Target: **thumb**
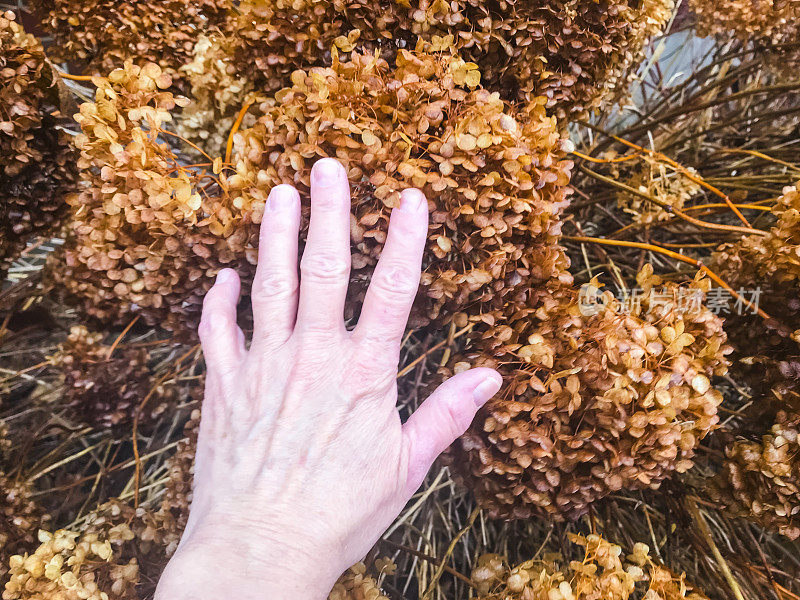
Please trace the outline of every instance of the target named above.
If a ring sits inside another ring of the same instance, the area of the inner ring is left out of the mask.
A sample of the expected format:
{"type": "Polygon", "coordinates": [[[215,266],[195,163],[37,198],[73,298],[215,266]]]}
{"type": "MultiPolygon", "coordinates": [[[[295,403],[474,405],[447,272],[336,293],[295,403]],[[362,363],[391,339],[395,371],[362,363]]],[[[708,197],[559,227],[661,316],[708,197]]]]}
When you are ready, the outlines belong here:
{"type": "Polygon", "coordinates": [[[487,368],[476,368],[459,374],[446,381],[425,401],[403,426],[404,443],[409,460],[407,479],[407,491],[409,496],[417,490],[436,458],[467,430],[479,409],[501,389],[502,377],[498,372],[487,368]]]}

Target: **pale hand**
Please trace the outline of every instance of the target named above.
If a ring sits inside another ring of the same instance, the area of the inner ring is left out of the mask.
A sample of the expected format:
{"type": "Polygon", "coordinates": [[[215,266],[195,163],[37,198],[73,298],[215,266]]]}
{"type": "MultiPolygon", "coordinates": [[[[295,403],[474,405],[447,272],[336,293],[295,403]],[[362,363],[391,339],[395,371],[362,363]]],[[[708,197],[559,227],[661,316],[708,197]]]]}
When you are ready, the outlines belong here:
{"type": "Polygon", "coordinates": [[[255,330],[249,351],[235,318],[241,283],[233,270],[223,270],[205,300],[200,332],[207,366],[207,382],[195,466],[194,493],[188,527],[159,584],[156,600],[257,599],[324,600],[341,572],[364,557],[416,491],[437,456],[467,429],[477,410],[499,390],[502,380],[493,369],[476,369],[459,374],[439,387],[404,425],[396,408],[399,352],[407,320],[417,290],[427,233],[428,206],[422,192],[407,189],[392,214],[388,237],[365,300],[359,323],[352,332],[346,330],[343,315],[350,270],[350,191],[344,168],[333,159],[322,159],[312,169],[310,227],[298,277],[299,194],[290,185],[272,189],[262,219],[258,268],[251,295],[255,330]]]}

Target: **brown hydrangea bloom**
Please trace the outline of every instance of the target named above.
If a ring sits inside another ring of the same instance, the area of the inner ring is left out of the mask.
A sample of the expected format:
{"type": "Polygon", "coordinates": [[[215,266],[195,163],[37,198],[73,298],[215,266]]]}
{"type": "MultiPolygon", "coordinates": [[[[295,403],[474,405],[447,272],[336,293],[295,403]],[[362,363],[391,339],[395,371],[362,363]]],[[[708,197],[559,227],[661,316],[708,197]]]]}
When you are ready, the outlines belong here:
{"type": "MultiPolygon", "coordinates": [[[[673,209],[681,211],[685,204],[702,190],[700,185],[670,168],[662,162],[648,157],[642,157],[642,164],[631,170],[617,170],[612,174],[616,178],[621,178],[626,185],[663,202],[673,209]]],[[[645,225],[649,225],[674,218],[674,213],[662,206],[626,191],[620,190],[617,195],[617,205],[626,213],[630,215],[633,222],[645,225]]]]}
{"type": "Polygon", "coordinates": [[[358,44],[381,52],[390,62],[398,49],[414,47],[420,38],[433,43],[439,49],[454,49],[480,66],[490,90],[502,92],[507,100],[545,96],[561,118],[598,106],[603,99],[625,92],[629,70],[639,62],[645,42],[665,26],[673,10],[673,0],[646,0],[634,3],[628,0],[548,0],[542,3],[525,0],[504,0],[493,3],[476,0],[416,0],[408,2],[382,1],[379,5],[361,0],[329,0],[273,1],[245,0],[233,33],[237,40],[237,63],[265,88],[275,90],[285,85],[286,78],[294,69],[329,65],[331,46],[348,53],[358,44]]]}
{"type": "Polygon", "coordinates": [[[721,275],[736,283],[747,284],[769,281],[772,285],[791,284],[796,286],[800,278],[800,241],[796,235],[800,222],[800,192],[795,185],[783,190],[783,195],[778,199],[772,212],[777,216],[777,223],[766,236],[760,235],[745,236],[737,242],[723,245],[715,252],[712,261],[721,275]]]}
{"type": "Polygon", "coordinates": [[[15,482],[12,478],[0,471],[0,577],[4,577],[7,572],[11,556],[27,549],[33,549],[36,545],[36,534],[39,529],[47,526],[49,517],[37,503],[32,500],[30,486],[24,483],[15,482]]]}
{"type": "Polygon", "coordinates": [[[531,560],[512,568],[507,567],[504,557],[494,554],[488,554],[480,557],[471,577],[477,586],[479,600],[572,600],[601,598],[605,600],[628,600],[634,593],[636,584],[649,581],[649,589],[643,597],[647,600],[708,600],[705,596],[689,588],[682,577],[677,577],[665,568],[657,564],[650,558],[648,545],[636,543],[631,554],[626,557],[621,547],[606,540],[596,534],[585,536],[570,534],[569,538],[572,543],[583,548],[585,553],[582,561],[573,560],[568,563],[558,555],[551,555],[540,561],[531,560]]]}
{"type": "Polygon", "coordinates": [[[190,60],[198,32],[223,26],[233,5],[232,0],[135,0],[124,2],[113,0],[30,0],[31,7],[40,19],[46,31],[53,36],[53,43],[48,50],[54,60],[72,64],[83,73],[104,75],[116,68],[122,67],[125,61],[133,60],[140,64],[154,62],[173,75],[190,60]]]}
{"type": "Polygon", "coordinates": [[[84,326],[75,326],[71,330],[67,340],[51,360],[64,374],[64,403],[68,406],[70,416],[77,421],[103,429],[130,425],[144,400],[149,397],[143,413],[139,417],[139,422],[145,424],[156,419],[174,399],[174,389],[159,383],[152,375],[148,365],[149,355],[145,349],[128,347],[116,348],[110,357],[111,347],[103,343],[104,334],[92,333],[84,326]]]}
{"type": "Polygon", "coordinates": [[[504,376],[505,388],[483,408],[467,433],[451,447],[446,459],[457,478],[470,488],[492,517],[523,518],[536,514],[556,519],[574,518],[586,513],[592,501],[622,489],[656,488],[671,473],[689,470],[694,452],[701,439],[716,426],[721,394],[711,386],[709,377],[726,373],[726,340],[721,320],[699,302],[710,282],[698,279],[689,286],[662,285],[648,264],[639,275],[640,299],[623,308],[607,291],[599,304],[590,304],[574,290],[561,290],[549,296],[531,289],[526,306],[509,304],[505,310],[474,317],[476,324],[466,355],[453,359],[444,373],[448,375],[477,365],[497,368],[504,376]]]}
{"type": "Polygon", "coordinates": [[[23,250],[28,239],[33,235],[50,233],[62,220],[68,210],[63,196],[73,188],[76,179],[75,154],[67,134],[57,129],[58,120],[52,114],[60,104],[57,76],[48,61],[38,40],[25,32],[17,22],[12,12],[0,13],[0,106],[4,107],[0,115],[0,279],[11,262],[23,250]]]}
{"type": "Polygon", "coordinates": [[[154,63],[141,68],[128,62],[124,69],[114,70],[108,78],[94,78],[97,89],[95,102],[83,104],[77,119],[84,131],[75,141],[81,152],[82,191],[69,199],[73,214],[65,247],[51,260],[49,282],[90,315],[106,321],[126,322],[132,313],[141,314],[145,322],[172,330],[193,333],[199,320],[202,299],[221,267],[236,266],[245,279],[251,269],[246,258],[254,258],[255,251],[248,250],[250,232],[239,211],[217,186],[215,176],[208,171],[181,166],[170,145],[158,136],[167,136],[161,125],[171,120],[170,110],[187,102],[163,90],[169,88],[172,80],[154,63]]]}
{"type": "MultiPolygon", "coordinates": [[[[169,459],[167,473],[170,480],[166,483],[164,498],[159,512],[163,541],[169,556],[173,553],[187,524],[192,499],[195,457],[200,423],[200,411],[196,410],[192,414],[184,429],[184,437],[179,443],[175,454],[169,459]]],[[[197,388],[198,396],[197,400],[203,400],[199,393],[203,390],[202,385],[197,388]]]]}
{"type": "Polygon", "coordinates": [[[569,143],[559,137],[554,119],[547,116],[542,98],[531,102],[523,109],[513,107],[480,86],[480,73],[474,65],[452,55],[428,53],[420,48],[417,52],[399,51],[394,68],[382,59],[354,52],[348,62],[333,61],[333,67],[294,72],[292,86],[275,93],[275,103],[261,106],[265,113],[252,128],[235,135],[235,173],[224,178],[235,201],[258,220],[270,188],[284,182],[298,186],[307,218],[312,162],[324,156],[336,157],[346,166],[352,186],[352,270],[348,317],[356,313],[385,240],[390,212],[403,188],[418,187],[427,195],[432,213],[422,286],[413,324],[449,316],[500,297],[524,280],[533,285],[564,276],[568,262],[557,243],[561,230],[560,212],[568,205],[571,162],[563,158],[569,143]]]}
{"type": "Polygon", "coordinates": [[[110,597],[120,600],[136,600],[135,585],[139,578],[138,567],[135,561],[124,563],[115,560],[115,548],[132,539],[133,535],[129,528],[123,525],[111,529],[104,535],[59,530],[54,533],[39,531],[40,544],[33,554],[14,555],[10,561],[10,576],[2,596],[3,600],[24,600],[36,598],[46,598],[54,600],[105,600],[110,597]]]}
{"type": "MultiPolygon", "coordinates": [[[[192,60],[181,68],[181,76],[187,81],[190,88],[192,103],[183,110],[176,121],[176,130],[184,137],[195,143],[212,155],[222,155],[225,151],[229,133],[233,127],[240,109],[249,101],[255,102],[252,81],[238,75],[230,48],[230,40],[221,34],[200,35],[193,49],[192,60]]],[[[254,125],[254,119],[250,115],[242,124],[245,128],[254,125]]],[[[192,156],[202,161],[202,154],[194,152],[192,156]]]]}
{"type": "Polygon", "coordinates": [[[737,352],[734,358],[737,371],[759,396],[769,398],[776,395],[781,398],[790,390],[800,391],[800,350],[797,344],[800,339],[800,259],[800,242],[796,234],[800,221],[800,194],[796,187],[787,187],[773,209],[777,222],[766,235],[743,236],[738,242],[721,245],[712,256],[711,266],[735,288],[760,291],[759,306],[771,316],[772,320],[766,321],[755,315],[732,315],[726,319],[726,329],[737,352]]]}
{"type": "Polygon", "coordinates": [[[758,442],[739,439],[726,449],[726,460],[721,471],[711,483],[712,496],[734,515],[747,518],[767,529],[775,530],[793,540],[800,538],[800,437],[800,411],[788,409],[779,413],[771,430],[758,442]]]}
{"type": "Polygon", "coordinates": [[[543,561],[528,561],[513,568],[507,567],[503,558],[493,554],[481,556],[471,578],[478,585],[479,600],[575,600],[581,598],[601,598],[611,600],[627,600],[633,592],[637,583],[645,580],[645,574],[639,566],[625,565],[621,547],[611,543],[596,534],[586,537],[570,534],[570,541],[585,548],[585,558],[582,562],[572,561],[565,565],[563,560],[551,557],[543,561]]]}
{"type": "Polygon", "coordinates": [[[691,0],[690,6],[696,17],[696,28],[702,36],[726,36],[732,34],[743,43],[750,42],[776,44],[791,43],[796,40],[798,33],[797,23],[800,18],[800,7],[792,0],[691,0]]]}
{"type": "Polygon", "coordinates": [[[375,574],[372,574],[362,562],[350,568],[337,582],[329,595],[327,600],[389,600],[387,596],[383,593],[376,577],[384,574],[389,575],[394,574],[396,567],[390,559],[377,559],[374,565],[375,574]]]}

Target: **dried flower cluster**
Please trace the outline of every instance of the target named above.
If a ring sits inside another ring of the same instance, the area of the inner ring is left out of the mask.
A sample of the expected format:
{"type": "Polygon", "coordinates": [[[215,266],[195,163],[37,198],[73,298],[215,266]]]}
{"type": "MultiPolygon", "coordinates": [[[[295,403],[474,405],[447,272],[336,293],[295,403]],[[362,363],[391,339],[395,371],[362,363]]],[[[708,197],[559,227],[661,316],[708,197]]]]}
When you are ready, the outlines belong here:
{"type": "Polygon", "coordinates": [[[41,43],[34,37],[24,32],[12,12],[0,13],[0,148],[0,280],[11,261],[23,250],[28,239],[33,235],[49,233],[59,225],[67,210],[63,197],[74,185],[76,179],[75,154],[67,134],[57,128],[58,122],[53,113],[60,105],[58,77],[46,58],[41,43]]]}
{"type": "Polygon", "coordinates": [[[148,366],[149,355],[145,349],[130,347],[116,348],[110,357],[111,347],[103,344],[103,334],[89,332],[84,326],[75,326],[71,330],[67,340],[50,361],[63,371],[65,393],[64,403],[68,406],[70,415],[76,421],[104,429],[130,424],[146,399],[148,404],[138,418],[142,424],[156,419],[172,402],[175,390],[156,381],[148,366]]]}
{"type": "Polygon", "coordinates": [[[447,459],[458,478],[467,484],[493,517],[525,518],[538,513],[554,519],[584,515],[592,501],[622,489],[656,488],[672,471],[683,472],[691,467],[694,450],[702,438],[716,426],[721,394],[711,386],[709,377],[726,373],[728,348],[721,320],[700,303],[709,280],[699,279],[687,287],[661,284],[648,264],[636,278],[643,294],[625,310],[608,291],[600,298],[600,304],[587,312],[586,299],[568,289],[548,298],[531,290],[526,306],[508,305],[510,313],[484,314],[477,318],[468,353],[452,360],[446,375],[475,366],[494,366],[505,376],[505,389],[484,408],[468,432],[450,450],[447,459]]]}
{"type": "Polygon", "coordinates": [[[343,161],[353,186],[352,217],[353,265],[348,316],[356,312],[385,240],[391,207],[397,204],[401,189],[418,186],[428,197],[432,214],[421,295],[413,322],[446,317],[501,296],[524,280],[531,285],[562,276],[568,263],[557,243],[561,226],[559,215],[568,202],[571,162],[563,158],[568,144],[558,136],[555,121],[546,115],[543,100],[533,101],[520,111],[480,86],[480,73],[475,65],[446,54],[432,54],[420,49],[416,53],[400,50],[394,68],[380,58],[353,53],[347,62],[334,61],[333,67],[294,72],[292,86],[275,93],[276,105],[264,104],[265,113],[252,128],[235,135],[235,173],[225,179],[241,208],[259,218],[269,189],[279,183],[297,185],[308,216],[309,178],[313,161],[327,155],[343,161]]]}
{"type": "Polygon", "coordinates": [[[11,556],[36,546],[36,532],[42,527],[46,526],[49,518],[38,504],[31,499],[29,484],[17,482],[0,470],[0,578],[6,574],[11,556]]]}
{"type": "MultiPolygon", "coordinates": [[[[181,74],[188,82],[193,102],[182,111],[176,123],[177,131],[184,137],[194,142],[215,156],[224,152],[229,133],[232,129],[238,112],[248,99],[253,90],[252,82],[237,75],[228,40],[221,34],[214,35],[201,35],[194,46],[192,60],[181,69],[181,74]]],[[[249,121],[242,123],[246,127],[253,126],[252,117],[249,121]]],[[[201,153],[193,153],[194,158],[202,159],[201,153]]]]}
{"type": "MultiPolygon", "coordinates": [[[[179,443],[177,451],[166,463],[169,477],[164,498],[155,510],[141,506],[136,508],[117,500],[101,505],[85,519],[79,532],[60,531],[53,534],[39,533],[41,545],[36,549],[36,532],[47,520],[36,506],[28,500],[23,487],[8,488],[8,510],[4,505],[5,498],[0,497],[0,514],[14,515],[14,520],[9,520],[8,534],[0,521],[0,542],[4,542],[4,534],[9,543],[0,545],[0,556],[7,565],[12,553],[20,553],[11,559],[11,577],[2,600],[24,600],[38,598],[61,600],[138,600],[144,597],[152,597],[152,591],[169,559],[176,550],[187,521],[191,499],[192,473],[199,421],[199,411],[195,411],[185,429],[187,437],[179,443]],[[32,555],[24,553],[35,549],[32,555]]],[[[0,478],[0,490],[6,491],[5,478],[0,478]]]]}
{"type": "Polygon", "coordinates": [[[713,497],[735,515],[748,518],[767,529],[776,530],[793,540],[800,538],[800,437],[800,411],[788,409],[779,412],[772,429],[757,442],[739,439],[726,449],[727,460],[723,463],[723,470],[717,475],[712,484],[713,497]]]}
{"type": "Polygon", "coordinates": [[[787,187],[776,203],[772,211],[778,220],[766,236],[760,235],[743,236],[738,242],[721,245],[712,256],[712,266],[724,279],[737,288],[761,289],[759,304],[773,319],[768,322],[750,315],[743,317],[734,316],[727,319],[726,328],[737,351],[735,358],[736,370],[761,398],[783,398],[791,390],[800,393],[800,350],[796,342],[800,337],[800,242],[796,233],[800,220],[800,194],[796,187],[787,187]]]}
{"type": "Polygon", "coordinates": [[[187,103],[165,91],[172,81],[155,63],[140,67],[127,63],[124,69],[115,70],[106,78],[95,78],[96,102],[83,104],[77,119],[84,131],[75,141],[81,151],[82,191],[68,200],[72,208],[70,233],[63,249],[51,262],[50,280],[89,314],[106,321],[124,322],[132,312],[140,312],[148,324],[161,326],[169,330],[194,331],[199,318],[202,299],[221,267],[235,265],[246,278],[249,235],[236,208],[219,192],[213,173],[180,165],[171,147],[159,137],[175,106],[187,103]]]}
{"type": "Polygon", "coordinates": [[[33,554],[14,555],[10,561],[10,576],[2,596],[3,600],[22,600],[44,598],[51,600],[106,600],[110,597],[120,600],[136,600],[134,587],[138,579],[138,566],[135,561],[121,564],[114,560],[115,548],[131,539],[133,535],[128,527],[121,526],[110,529],[107,536],[61,530],[51,533],[39,531],[40,544],[33,554]]]}
{"type": "Polygon", "coordinates": [[[223,26],[233,5],[232,0],[138,0],[123,2],[112,0],[30,0],[31,7],[40,19],[46,31],[52,35],[54,42],[49,51],[53,59],[59,62],[68,62],[87,74],[106,74],[116,68],[122,67],[125,61],[133,60],[140,64],[153,61],[174,76],[183,64],[189,63],[198,32],[223,26]]]}
{"type": "Polygon", "coordinates": [[[783,190],[783,195],[777,201],[772,211],[777,216],[777,223],[766,236],[760,235],[745,236],[739,241],[721,246],[714,254],[713,261],[722,275],[735,283],[748,284],[766,282],[776,285],[790,284],[796,286],[800,280],[800,242],[796,234],[800,219],[800,191],[793,185],[783,190]]]}
{"type": "MultiPolygon", "coordinates": [[[[181,535],[187,524],[192,498],[194,471],[194,464],[198,438],[200,421],[200,410],[194,410],[184,429],[184,437],[179,443],[175,454],[169,459],[167,473],[169,480],[165,486],[165,495],[158,515],[162,532],[162,543],[165,547],[168,555],[172,554],[177,547],[181,535]]],[[[200,385],[196,389],[198,397],[204,386],[200,385]]],[[[196,400],[203,399],[199,396],[196,400]]]]}
{"type": "MultiPolygon", "coordinates": [[[[370,574],[367,568],[362,562],[350,568],[337,582],[329,595],[327,600],[388,600],[388,596],[384,595],[376,578],[370,574]]],[[[390,559],[379,559],[375,561],[374,568],[378,576],[383,575],[390,575],[394,573],[396,568],[390,559]]]]}
{"type": "Polygon", "coordinates": [[[726,36],[732,34],[743,43],[757,42],[777,45],[795,42],[798,32],[798,19],[800,19],[800,6],[793,0],[692,0],[690,6],[696,17],[696,28],[699,34],[705,36],[726,36]]]}
{"type": "Polygon", "coordinates": [[[673,0],[646,0],[634,3],[627,0],[549,0],[543,3],[514,0],[488,3],[476,0],[393,2],[368,3],[361,0],[312,0],[267,2],[248,0],[241,3],[241,13],[232,31],[236,47],[236,62],[258,86],[273,90],[281,89],[294,69],[329,65],[331,47],[347,53],[357,47],[380,52],[390,63],[399,49],[415,47],[420,38],[431,43],[439,50],[454,50],[478,64],[490,90],[502,92],[507,100],[532,99],[543,95],[561,119],[597,106],[604,99],[624,93],[629,72],[641,58],[645,42],[664,27],[673,10],[673,0]]]}
{"type": "Polygon", "coordinates": [[[557,556],[547,556],[541,561],[530,560],[513,568],[507,568],[504,558],[495,554],[485,555],[479,558],[471,578],[477,585],[480,600],[581,600],[585,599],[628,600],[634,592],[638,583],[649,581],[649,589],[644,596],[645,600],[707,600],[705,596],[689,589],[682,577],[675,577],[668,570],[653,562],[649,555],[649,549],[645,544],[637,543],[631,555],[625,557],[621,547],[611,543],[596,534],[585,536],[570,534],[570,541],[586,550],[583,561],[572,560],[565,567],[563,559],[557,556]]]}
{"type": "MultiPolygon", "coordinates": [[[[662,162],[648,157],[643,157],[641,166],[637,168],[625,178],[624,184],[648,196],[659,200],[674,210],[682,210],[687,202],[701,191],[700,185],[670,168],[662,162]]],[[[622,210],[630,215],[633,222],[643,225],[648,225],[673,218],[674,214],[666,207],[621,189],[617,196],[617,203],[622,210]]],[[[619,170],[613,176],[619,177],[619,170]]]]}

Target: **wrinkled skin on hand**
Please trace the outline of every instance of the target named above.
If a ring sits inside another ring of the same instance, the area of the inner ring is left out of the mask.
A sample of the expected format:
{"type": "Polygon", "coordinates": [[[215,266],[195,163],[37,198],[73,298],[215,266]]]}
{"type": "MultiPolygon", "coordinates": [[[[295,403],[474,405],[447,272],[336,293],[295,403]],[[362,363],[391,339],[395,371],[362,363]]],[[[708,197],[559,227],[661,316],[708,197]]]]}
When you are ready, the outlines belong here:
{"type": "Polygon", "coordinates": [[[428,202],[419,190],[406,190],[392,216],[386,245],[371,282],[358,325],[350,332],[345,327],[343,316],[350,264],[350,191],[345,171],[334,159],[322,159],[312,169],[310,229],[298,273],[299,194],[290,185],[273,188],[262,220],[258,269],[251,298],[255,327],[249,350],[235,318],[241,283],[233,270],[223,270],[205,300],[200,333],[208,371],[196,460],[194,497],[187,530],[158,587],[157,600],[221,598],[325,598],[340,574],[367,553],[421,484],[434,459],[467,429],[477,410],[499,390],[503,380],[491,369],[474,369],[453,377],[432,394],[405,424],[396,409],[399,353],[406,323],[417,290],[427,232],[428,202]]]}

